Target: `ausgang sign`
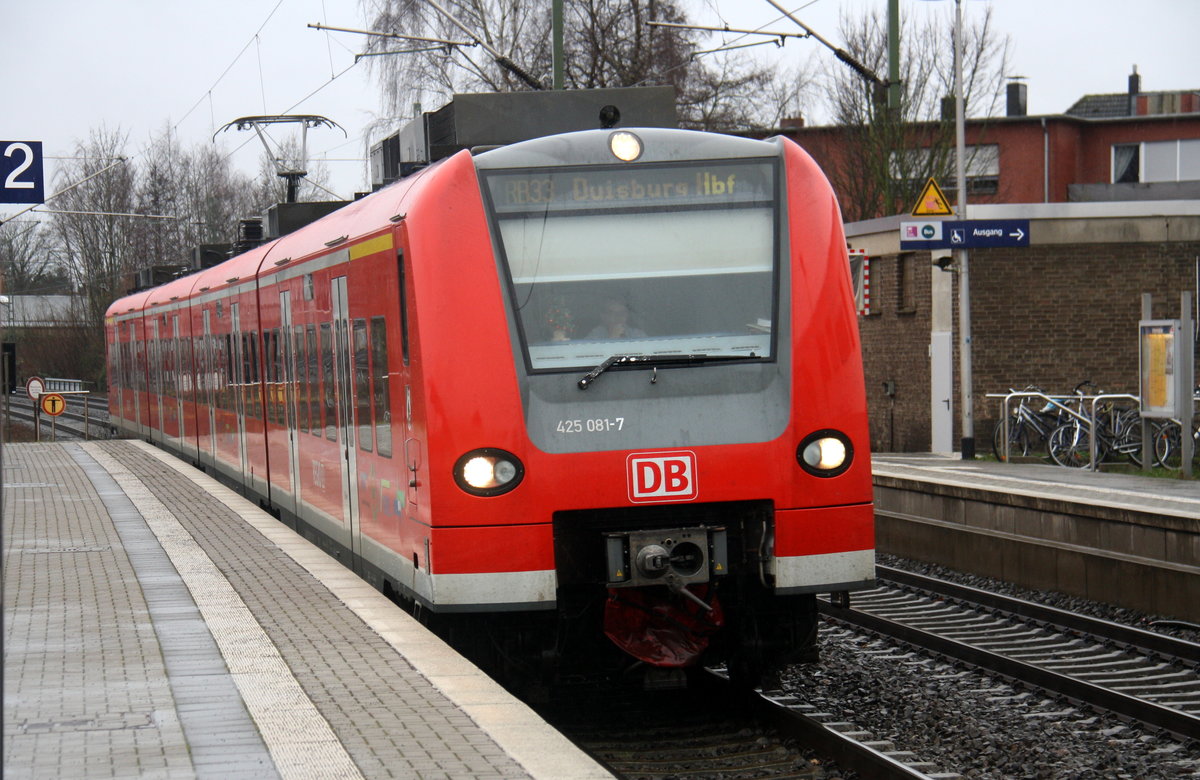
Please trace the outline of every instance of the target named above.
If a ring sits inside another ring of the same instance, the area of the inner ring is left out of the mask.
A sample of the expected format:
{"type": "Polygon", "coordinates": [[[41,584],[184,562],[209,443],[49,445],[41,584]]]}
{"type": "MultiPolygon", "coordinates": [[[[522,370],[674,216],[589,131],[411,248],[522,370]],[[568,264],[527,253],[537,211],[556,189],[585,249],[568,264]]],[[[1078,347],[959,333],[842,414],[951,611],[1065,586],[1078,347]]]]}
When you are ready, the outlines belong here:
{"type": "Polygon", "coordinates": [[[943,221],[937,224],[939,230],[928,229],[929,223],[901,223],[900,246],[901,250],[913,250],[1029,247],[1029,220],[965,220],[961,221],[943,221]]]}
{"type": "Polygon", "coordinates": [[[950,223],[944,226],[949,248],[1023,247],[1029,246],[1029,220],[971,220],[950,223]]]}

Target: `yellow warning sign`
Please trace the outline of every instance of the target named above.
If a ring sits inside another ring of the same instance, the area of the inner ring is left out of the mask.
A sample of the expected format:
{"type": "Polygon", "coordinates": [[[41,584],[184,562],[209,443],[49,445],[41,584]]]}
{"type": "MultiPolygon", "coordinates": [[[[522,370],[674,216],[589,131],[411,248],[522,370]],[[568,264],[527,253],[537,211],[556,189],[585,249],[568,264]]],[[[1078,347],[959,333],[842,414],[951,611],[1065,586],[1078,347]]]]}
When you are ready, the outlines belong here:
{"type": "Polygon", "coordinates": [[[951,216],[955,213],[950,206],[948,200],[932,176],[927,182],[911,212],[912,216],[951,216]]]}
{"type": "Polygon", "coordinates": [[[64,397],[57,393],[44,393],[39,396],[39,404],[42,412],[50,416],[59,416],[65,411],[66,403],[64,397]]]}

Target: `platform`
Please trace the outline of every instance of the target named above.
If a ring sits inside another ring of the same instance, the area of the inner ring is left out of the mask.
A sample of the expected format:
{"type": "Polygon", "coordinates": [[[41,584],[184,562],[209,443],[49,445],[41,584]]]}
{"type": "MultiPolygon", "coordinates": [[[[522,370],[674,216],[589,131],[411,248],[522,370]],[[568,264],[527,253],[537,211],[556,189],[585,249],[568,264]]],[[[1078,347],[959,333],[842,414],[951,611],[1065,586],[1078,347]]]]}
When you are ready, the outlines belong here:
{"type": "Polygon", "coordinates": [[[3,454],[4,508],[4,777],[9,778],[137,777],[142,778],[599,778],[611,775],[365,582],[246,500],[188,465],[141,442],[113,442],[5,445],[3,454]]]}
{"type": "Polygon", "coordinates": [[[873,456],[876,514],[877,550],[940,564],[1029,587],[1059,591],[1162,616],[1200,622],[1200,481],[1097,472],[1033,463],[973,461],[927,454],[877,454],[873,456]]]}

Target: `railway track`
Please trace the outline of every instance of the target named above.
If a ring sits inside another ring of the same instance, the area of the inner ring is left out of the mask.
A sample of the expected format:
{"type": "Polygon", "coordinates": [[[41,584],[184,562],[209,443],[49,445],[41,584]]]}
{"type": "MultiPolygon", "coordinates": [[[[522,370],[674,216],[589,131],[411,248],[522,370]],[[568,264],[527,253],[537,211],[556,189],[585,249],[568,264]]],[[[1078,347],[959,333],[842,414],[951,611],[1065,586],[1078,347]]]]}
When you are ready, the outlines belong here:
{"type": "Polygon", "coordinates": [[[852,608],[821,601],[821,610],[826,616],[989,671],[1026,686],[1041,689],[1191,741],[1200,739],[1200,644],[1068,612],[879,565],[880,588],[855,594],[852,608]]]}
{"type": "Polygon", "coordinates": [[[933,765],[829,713],[823,713],[793,696],[778,690],[749,692],[734,690],[722,670],[711,670],[693,677],[688,690],[662,692],[595,690],[560,695],[561,702],[540,707],[541,715],[619,777],[646,780],[693,777],[708,780],[733,780],[737,778],[802,778],[815,780],[850,769],[861,776],[883,780],[950,780],[961,775],[936,771],[933,765]]]}
{"type": "MultiPolygon", "coordinates": [[[[109,437],[107,398],[88,396],[69,396],[67,410],[56,419],[53,424],[54,435],[62,439],[83,439],[86,419],[87,438],[105,438],[109,437]],[[87,414],[83,410],[83,403],[87,403],[87,414]]],[[[22,391],[8,397],[8,415],[10,420],[32,428],[35,423],[34,404],[22,391]]],[[[52,429],[50,418],[45,415],[41,415],[42,440],[48,440],[52,429]]]]}

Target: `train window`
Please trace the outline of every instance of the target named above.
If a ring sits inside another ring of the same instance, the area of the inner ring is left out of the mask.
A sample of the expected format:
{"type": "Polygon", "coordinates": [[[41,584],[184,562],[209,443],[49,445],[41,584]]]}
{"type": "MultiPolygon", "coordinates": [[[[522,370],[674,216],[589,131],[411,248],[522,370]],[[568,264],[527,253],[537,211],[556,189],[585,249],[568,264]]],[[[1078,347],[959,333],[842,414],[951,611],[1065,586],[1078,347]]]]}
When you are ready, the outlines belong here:
{"type": "Polygon", "coordinates": [[[185,347],[184,365],[187,399],[194,403],[200,401],[196,380],[196,376],[198,368],[197,359],[199,352],[200,338],[184,339],[185,347]]]}
{"type": "Polygon", "coordinates": [[[292,341],[286,328],[280,331],[280,357],[281,361],[280,376],[283,386],[281,397],[283,405],[283,410],[281,414],[282,422],[289,430],[295,429],[296,425],[294,407],[294,400],[296,389],[295,383],[296,379],[292,353],[292,341]]]}
{"type": "Polygon", "coordinates": [[[324,404],[324,428],[326,438],[331,441],[337,441],[337,424],[336,391],[334,384],[333,363],[332,331],[330,323],[320,323],[320,349],[322,373],[324,404]]]}
{"type": "Polygon", "coordinates": [[[219,369],[222,374],[218,382],[219,393],[217,405],[220,409],[229,410],[231,402],[230,397],[231,390],[230,385],[234,378],[231,337],[228,333],[220,336],[217,344],[219,369]]]}
{"type": "Polygon", "coordinates": [[[310,431],[308,402],[309,388],[307,377],[304,336],[304,326],[296,325],[293,331],[293,339],[294,379],[296,390],[296,421],[298,430],[305,432],[310,431]]]}
{"type": "Polygon", "coordinates": [[[407,295],[407,285],[404,260],[404,253],[402,249],[397,255],[399,288],[401,337],[401,354],[403,366],[408,366],[410,361],[409,344],[409,321],[407,295]]]}
{"type": "Polygon", "coordinates": [[[282,365],[281,352],[282,347],[279,328],[269,330],[270,341],[264,355],[265,367],[268,378],[267,393],[268,413],[272,422],[281,425],[285,424],[283,409],[282,365]]]}
{"type": "Polygon", "coordinates": [[[272,383],[274,379],[272,371],[274,363],[273,354],[277,332],[267,330],[262,333],[264,351],[263,366],[264,381],[266,385],[266,399],[264,412],[265,418],[270,422],[275,422],[275,406],[271,399],[275,388],[272,383]]]}
{"type": "Polygon", "coordinates": [[[594,366],[615,354],[702,354],[770,359],[774,353],[779,227],[776,159],[740,159],[671,164],[484,171],[490,215],[515,297],[514,305],[529,367],[534,370],[573,370],[594,366]]]}
{"type": "Polygon", "coordinates": [[[281,329],[274,329],[275,342],[272,358],[273,381],[272,400],[275,407],[276,422],[282,426],[288,426],[287,413],[287,376],[285,370],[287,354],[286,331],[281,329]]]}
{"type": "Polygon", "coordinates": [[[242,336],[243,358],[243,389],[247,416],[256,419],[261,419],[261,392],[259,386],[259,367],[256,333],[244,332],[242,336]]]}
{"type": "Polygon", "coordinates": [[[392,454],[392,440],[390,402],[390,385],[386,329],[386,321],[384,317],[374,317],[371,321],[370,343],[371,347],[371,371],[373,382],[374,417],[376,436],[376,448],[379,455],[390,458],[392,454]]]}
{"type": "Polygon", "coordinates": [[[306,325],[307,391],[306,395],[309,408],[308,415],[311,426],[311,432],[316,435],[320,435],[322,429],[319,387],[318,355],[316,340],[316,330],[314,325],[306,325]]]}
{"type": "Polygon", "coordinates": [[[371,398],[371,375],[369,362],[367,325],[365,319],[354,319],[352,332],[353,340],[354,367],[353,374],[354,382],[355,414],[359,446],[363,451],[373,451],[373,432],[371,398]]]}

